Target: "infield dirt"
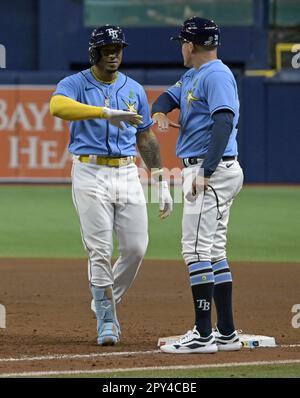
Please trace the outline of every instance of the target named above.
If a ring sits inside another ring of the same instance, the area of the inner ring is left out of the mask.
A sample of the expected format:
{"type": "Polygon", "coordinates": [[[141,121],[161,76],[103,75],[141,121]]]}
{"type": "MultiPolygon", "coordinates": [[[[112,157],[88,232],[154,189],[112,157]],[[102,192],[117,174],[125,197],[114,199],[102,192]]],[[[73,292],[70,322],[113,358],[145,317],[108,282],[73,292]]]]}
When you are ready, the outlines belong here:
{"type": "MultiPolygon", "coordinates": [[[[56,370],[126,368],[148,366],[161,366],[270,360],[300,359],[300,347],[257,348],[252,350],[243,348],[240,352],[209,355],[169,355],[158,352],[133,354],[129,352],[157,350],[157,342],[159,337],[182,334],[193,327],[194,318],[192,301],[187,271],[183,263],[178,261],[144,261],[135,282],[118,306],[118,312],[122,330],[122,342],[114,347],[100,347],[96,345],[95,318],[90,309],[90,295],[87,278],[86,260],[0,259],[0,303],[5,305],[7,313],[6,329],[0,329],[0,373],[56,370]],[[128,355],[98,357],[94,358],[11,361],[3,361],[9,358],[32,357],[56,354],[84,354],[128,351],[128,355]]],[[[231,263],[234,280],[234,309],[237,328],[241,329],[246,333],[274,336],[278,345],[291,345],[300,343],[300,328],[292,328],[292,306],[300,303],[300,264],[286,263],[244,263],[231,263]]]]}

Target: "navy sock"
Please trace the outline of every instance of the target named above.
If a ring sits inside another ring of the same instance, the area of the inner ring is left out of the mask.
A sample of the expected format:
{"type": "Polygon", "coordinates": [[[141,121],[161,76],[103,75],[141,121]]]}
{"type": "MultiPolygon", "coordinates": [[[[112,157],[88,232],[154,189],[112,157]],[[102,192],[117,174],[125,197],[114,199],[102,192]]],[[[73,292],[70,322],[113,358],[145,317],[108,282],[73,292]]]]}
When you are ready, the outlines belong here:
{"type": "Polygon", "coordinates": [[[235,330],[233,318],[232,299],[232,277],[227,260],[225,259],[212,264],[214,275],[215,282],[214,289],[214,300],[216,308],[217,314],[217,326],[220,333],[226,335],[230,335],[235,330]]]}
{"type": "Polygon", "coordinates": [[[210,335],[212,330],[211,319],[211,306],[213,294],[214,284],[214,278],[211,263],[206,261],[207,262],[200,262],[189,264],[190,281],[191,285],[194,303],[195,313],[195,322],[197,329],[202,337],[206,337],[210,335]]]}

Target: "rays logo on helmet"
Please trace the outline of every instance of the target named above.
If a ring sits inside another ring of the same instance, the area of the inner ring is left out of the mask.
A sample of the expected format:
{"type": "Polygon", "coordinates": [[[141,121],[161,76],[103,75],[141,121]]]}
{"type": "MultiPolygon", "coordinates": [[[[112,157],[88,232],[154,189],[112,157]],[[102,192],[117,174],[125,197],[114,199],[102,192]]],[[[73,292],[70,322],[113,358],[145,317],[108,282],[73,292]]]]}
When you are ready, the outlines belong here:
{"type": "Polygon", "coordinates": [[[118,37],[118,30],[117,30],[110,28],[108,29],[107,30],[107,31],[109,35],[112,39],[117,39],[118,37]]]}
{"type": "Polygon", "coordinates": [[[213,45],[211,44],[218,45],[218,35],[213,35],[215,36],[210,36],[209,35],[208,40],[207,39],[204,43],[205,46],[213,45]]]}
{"type": "Polygon", "coordinates": [[[205,41],[204,40],[204,45],[208,46],[212,44],[214,39],[213,36],[211,36],[207,38],[209,39],[205,41]]]}
{"type": "Polygon", "coordinates": [[[117,43],[121,44],[123,48],[129,46],[125,41],[125,36],[121,28],[117,26],[106,24],[108,25],[98,27],[93,30],[89,43],[89,55],[90,63],[93,65],[99,61],[100,57],[99,47],[105,46],[105,45],[117,43]]]}
{"type": "Polygon", "coordinates": [[[215,47],[220,45],[219,40],[220,33],[220,29],[214,21],[194,16],[194,17],[187,19],[184,23],[179,34],[176,36],[171,37],[171,40],[184,40],[196,44],[204,46],[213,46],[215,47]]]}

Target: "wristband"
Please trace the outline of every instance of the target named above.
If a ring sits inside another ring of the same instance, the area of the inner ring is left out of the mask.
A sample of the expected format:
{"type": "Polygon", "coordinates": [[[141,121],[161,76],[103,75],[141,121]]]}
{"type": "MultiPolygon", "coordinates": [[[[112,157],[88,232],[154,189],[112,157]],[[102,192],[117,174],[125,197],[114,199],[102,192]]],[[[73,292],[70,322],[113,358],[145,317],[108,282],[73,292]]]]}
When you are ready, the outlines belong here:
{"type": "Polygon", "coordinates": [[[151,175],[153,179],[157,182],[162,181],[163,174],[163,170],[162,168],[158,169],[158,168],[156,169],[152,169],[151,171],[151,175]]]}

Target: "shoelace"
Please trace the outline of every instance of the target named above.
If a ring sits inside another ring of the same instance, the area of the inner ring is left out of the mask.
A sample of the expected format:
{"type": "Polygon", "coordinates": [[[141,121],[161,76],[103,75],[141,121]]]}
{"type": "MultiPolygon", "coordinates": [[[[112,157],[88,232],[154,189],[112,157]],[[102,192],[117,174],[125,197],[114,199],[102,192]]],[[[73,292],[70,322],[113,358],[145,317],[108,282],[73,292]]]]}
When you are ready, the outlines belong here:
{"type": "Polygon", "coordinates": [[[184,343],[189,340],[191,336],[193,333],[192,329],[191,331],[190,329],[179,341],[180,343],[184,343]]]}
{"type": "Polygon", "coordinates": [[[196,330],[196,326],[192,329],[194,330],[190,330],[178,341],[181,343],[185,343],[186,341],[190,340],[191,336],[192,335],[194,334],[196,330]]]}

